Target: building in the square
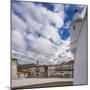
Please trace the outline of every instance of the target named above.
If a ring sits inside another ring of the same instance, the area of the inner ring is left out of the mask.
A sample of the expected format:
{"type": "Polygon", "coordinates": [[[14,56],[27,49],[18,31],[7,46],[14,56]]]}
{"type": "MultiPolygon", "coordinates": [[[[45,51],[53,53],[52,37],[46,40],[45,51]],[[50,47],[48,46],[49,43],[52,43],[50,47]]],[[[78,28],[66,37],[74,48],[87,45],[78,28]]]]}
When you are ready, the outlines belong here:
{"type": "Polygon", "coordinates": [[[55,77],[55,71],[56,73],[55,69],[56,71],[56,66],[59,66],[57,65],[48,65],[48,77],[52,77],[50,78],[55,77]]]}
{"type": "Polygon", "coordinates": [[[59,77],[64,78],[74,78],[74,60],[70,60],[72,61],[65,62],[61,64],[61,65],[56,68],[57,73],[56,71],[56,73],[59,77]]]}
{"type": "Polygon", "coordinates": [[[18,78],[73,78],[74,66],[74,60],[70,60],[70,61],[62,63],[62,64],[48,65],[42,65],[36,64],[32,64],[18,65],[18,78]]]}
{"type": "Polygon", "coordinates": [[[25,77],[26,78],[35,78],[33,77],[38,78],[40,77],[41,78],[49,76],[48,75],[48,67],[45,65],[31,64],[26,64],[24,65],[18,65],[18,77],[23,78],[25,77]],[[22,77],[22,76],[23,76],[24,77],[22,77]]]}
{"type": "Polygon", "coordinates": [[[55,77],[59,78],[57,77],[62,78],[73,78],[74,76],[74,60],[71,60],[67,62],[63,62],[62,64],[57,65],[53,65],[49,66],[48,73],[48,77],[55,77]]]}
{"type": "Polygon", "coordinates": [[[13,58],[12,59],[11,63],[12,61],[12,79],[17,79],[17,68],[18,64],[17,59],[13,58]]]}

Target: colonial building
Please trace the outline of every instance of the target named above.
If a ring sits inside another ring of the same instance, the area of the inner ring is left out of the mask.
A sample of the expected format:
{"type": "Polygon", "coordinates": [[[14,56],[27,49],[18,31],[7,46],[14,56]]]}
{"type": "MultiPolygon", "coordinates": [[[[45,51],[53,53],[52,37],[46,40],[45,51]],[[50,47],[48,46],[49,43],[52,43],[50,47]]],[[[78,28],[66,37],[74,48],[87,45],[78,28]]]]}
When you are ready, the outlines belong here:
{"type": "Polygon", "coordinates": [[[33,77],[38,78],[40,77],[41,78],[49,76],[48,75],[48,67],[45,65],[31,64],[26,64],[24,65],[18,65],[18,77],[20,78],[35,78],[33,77]],[[24,77],[22,77],[22,76],[23,76],[24,77]]]}
{"type": "Polygon", "coordinates": [[[18,62],[17,64],[17,59],[13,58],[12,59],[12,79],[17,79],[17,68],[18,62]]]}
{"type": "Polygon", "coordinates": [[[56,72],[57,70],[56,74],[60,77],[65,78],[74,78],[74,60],[70,60],[72,61],[65,62],[61,64],[61,65],[56,68],[56,72]]]}
{"type": "Polygon", "coordinates": [[[18,78],[35,78],[33,77],[38,78],[73,78],[73,74],[74,68],[73,69],[74,65],[74,60],[72,60],[68,62],[64,62],[63,64],[47,65],[39,65],[38,63],[36,64],[32,64],[18,65],[18,78]]]}
{"type": "Polygon", "coordinates": [[[63,62],[62,64],[58,65],[49,66],[48,75],[50,77],[54,77],[59,78],[57,77],[62,78],[73,78],[74,74],[73,71],[74,73],[74,60],[70,60],[69,62],[63,62]]]}

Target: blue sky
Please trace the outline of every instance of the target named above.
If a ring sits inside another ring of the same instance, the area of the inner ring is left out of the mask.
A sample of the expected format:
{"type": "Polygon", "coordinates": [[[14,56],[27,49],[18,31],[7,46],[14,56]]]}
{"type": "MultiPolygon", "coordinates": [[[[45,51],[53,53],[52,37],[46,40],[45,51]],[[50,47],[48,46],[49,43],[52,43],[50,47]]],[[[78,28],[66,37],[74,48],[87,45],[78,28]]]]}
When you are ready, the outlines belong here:
{"type": "Polygon", "coordinates": [[[71,48],[69,47],[68,47],[70,43],[70,34],[69,25],[73,18],[74,12],[76,8],[79,14],[80,13],[81,13],[83,9],[84,6],[76,5],[75,5],[55,4],[51,3],[31,2],[22,2],[16,1],[12,2],[12,55],[20,59],[18,60],[23,63],[29,63],[36,62],[38,59],[41,63],[42,64],[48,64],[59,63],[64,60],[64,59],[73,57],[73,56],[69,49],[71,48]]]}

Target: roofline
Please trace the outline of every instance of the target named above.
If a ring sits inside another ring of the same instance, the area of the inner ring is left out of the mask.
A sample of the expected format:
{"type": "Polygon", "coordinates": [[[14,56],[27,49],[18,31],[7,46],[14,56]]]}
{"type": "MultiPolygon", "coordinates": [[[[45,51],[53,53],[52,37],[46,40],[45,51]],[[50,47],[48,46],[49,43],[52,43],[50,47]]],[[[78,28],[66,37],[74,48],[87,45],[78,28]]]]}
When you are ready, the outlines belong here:
{"type": "Polygon", "coordinates": [[[83,19],[82,18],[78,18],[74,20],[73,19],[69,26],[69,29],[74,23],[78,23],[83,21],[83,19]]]}
{"type": "Polygon", "coordinates": [[[70,26],[69,24],[69,28],[75,23],[77,23],[82,22],[86,17],[87,19],[87,13],[88,7],[85,8],[85,13],[83,14],[85,14],[83,18],[81,17],[75,19],[71,21],[70,26]]]}

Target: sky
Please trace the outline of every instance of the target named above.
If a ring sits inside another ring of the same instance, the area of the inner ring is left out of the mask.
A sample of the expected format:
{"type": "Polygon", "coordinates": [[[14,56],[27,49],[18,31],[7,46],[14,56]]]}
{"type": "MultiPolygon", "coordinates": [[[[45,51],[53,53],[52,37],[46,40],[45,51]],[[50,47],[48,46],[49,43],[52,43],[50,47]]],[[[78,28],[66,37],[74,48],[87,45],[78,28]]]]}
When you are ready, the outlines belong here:
{"type": "Polygon", "coordinates": [[[32,63],[36,63],[36,61],[39,61],[40,64],[57,64],[69,59],[73,59],[74,58],[73,55],[70,50],[70,34],[69,25],[70,23],[73,19],[73,17],[75,9],[77,9],[79,14],[81,14],[83,10],[84,6],[82,5],[78,5],[60,4],[50,3],[32,2],[15,1],[15,0],[12,3],[12,57],[13,57],[17,58],[19,63],[22,64],[32,63]]]}

